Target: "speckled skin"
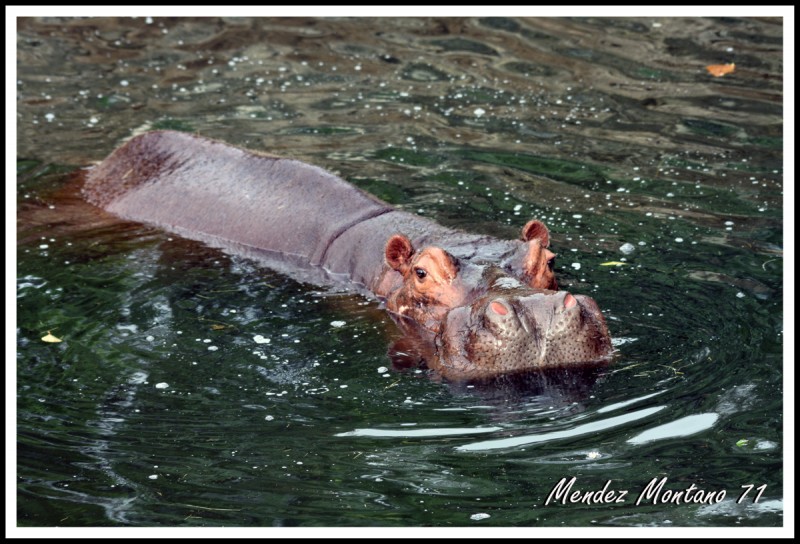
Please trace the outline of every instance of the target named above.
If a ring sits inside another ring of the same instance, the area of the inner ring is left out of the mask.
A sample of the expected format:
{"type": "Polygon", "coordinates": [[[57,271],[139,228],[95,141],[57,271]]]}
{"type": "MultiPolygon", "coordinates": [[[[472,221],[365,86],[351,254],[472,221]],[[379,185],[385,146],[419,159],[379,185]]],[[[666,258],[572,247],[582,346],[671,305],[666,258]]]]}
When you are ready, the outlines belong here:
{"type": "Polygon", "coordinates": [[[605,322],[596,303],[590,298],[580,295],[574,296],[565,292],[534,292],[521,295],[504,294],[492,289],[490,294],[478,300],[471,306],[456,308],[449,312],[441,334],[436,338],[437,356],[427,363],[445,378],[454,379],[484,378],[510,372],[579,365],[606,360],[613,349],[605,322]]]}

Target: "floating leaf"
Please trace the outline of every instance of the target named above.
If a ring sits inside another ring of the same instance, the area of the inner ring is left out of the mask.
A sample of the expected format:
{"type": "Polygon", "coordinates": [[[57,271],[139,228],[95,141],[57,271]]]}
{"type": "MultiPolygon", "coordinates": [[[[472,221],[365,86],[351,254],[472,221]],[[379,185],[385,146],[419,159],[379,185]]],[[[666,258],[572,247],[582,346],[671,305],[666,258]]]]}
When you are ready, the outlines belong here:
{"type": "Polygon", "coordinates": [[[608,262],[600,263],[600,266],[621,266],[626,265],[629,263],[618,261],[610,261],[608,262]]]}
{"type": "Polygon", "coordinates": [[[748,439],[741,439],[737,441],[736,444],[739,447],[743,447],[747,445],[748,445],[749,441],[748,439]]]}
{"type": "Polygon", "coordinates": [[[218,324],[214,324],[211,326],[212,330],[222,330],[226,328],[228,326],[224,325],[218,324]]]}
{"type": "Polygon", "coordinates": [[[62,341],[61,339],[56,337],[49,332],[48,330],[48,334],[41,338],[42,341],[49,343],[58,343],[62,341]]]}
{"type": "Polygon", "coordinates": [[[713,65],[705,66],[708,72],[715,77],[721,77],[727,74],[734,72],[735,66],[734,62],[729,64],[725,64],[713,65]]]}

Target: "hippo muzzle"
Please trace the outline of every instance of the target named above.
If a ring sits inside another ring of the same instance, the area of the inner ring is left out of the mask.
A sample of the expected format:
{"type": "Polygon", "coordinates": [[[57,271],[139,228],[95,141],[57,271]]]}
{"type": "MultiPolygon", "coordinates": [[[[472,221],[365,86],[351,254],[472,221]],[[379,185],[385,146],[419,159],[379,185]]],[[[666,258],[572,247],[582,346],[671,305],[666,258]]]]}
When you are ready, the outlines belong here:
{"type": "Polygon", "coordinates": [[[501,374],[540,369],[586,365],[607,360],[613,350],[605,321],[595,301],[588,297],[562,292],[535,290],[524,294],[490,292],[470,305],[456,308],[448,313],[443,328],[436,338],[436,360],[427,363],[445,378],[454,379],[486,378],[501,374]]]}

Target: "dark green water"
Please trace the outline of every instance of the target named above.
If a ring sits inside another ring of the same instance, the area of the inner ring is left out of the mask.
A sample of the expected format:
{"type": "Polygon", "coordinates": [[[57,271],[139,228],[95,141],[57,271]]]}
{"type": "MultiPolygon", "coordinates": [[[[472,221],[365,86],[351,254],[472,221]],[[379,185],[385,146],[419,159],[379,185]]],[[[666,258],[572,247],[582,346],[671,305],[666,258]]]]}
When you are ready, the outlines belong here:
{"type": "Polygon", "coordinates": [[[783,27],[780,19],[44,19],[17,20],[17,525],[24,527],[83,526],[516,526],[526,527],[783,526],[783,27]],[[532,216],[546,221],[551,230],[561,288],[595,297],[606,317],[620,355],[611,366],[587,374],[553,373],[525,382],[472,388],[438,383],[422,372],[388,370],[387,348],[399,333],[375,301],[296,282],[250,262],[142,225],[114,221],[70,196],[71,171],[100,160],[130,135],[154,128],[176,128],[323,166],[395,205],[473,232],[512,238],[532,216]],[[620,503],[567,503],[547,497],[560,480],[576,477],[572,491],[629,491],[620,503]],[[714,504],[661,504],[653,497],[636,500],[651,480],[667,477],[664,492],[699,488],[693,495],[714,504]],[[704,66],[736,62],[736,72],[714,79],[704,66]],[[41,341],[50,330],[62,342],[41,341]]]}

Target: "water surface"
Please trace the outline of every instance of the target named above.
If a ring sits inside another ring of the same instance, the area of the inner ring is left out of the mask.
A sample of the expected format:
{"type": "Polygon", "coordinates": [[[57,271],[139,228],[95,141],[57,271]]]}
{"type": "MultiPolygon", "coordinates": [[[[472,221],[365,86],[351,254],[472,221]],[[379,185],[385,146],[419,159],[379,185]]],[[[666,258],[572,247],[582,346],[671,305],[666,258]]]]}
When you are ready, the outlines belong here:
{"type": "Polygon", "coordinates": [[[29,18],[17,20],[17,522],[19,526],[437,526],[615,526],[781,526],[783,522],[783,82],[782,21],[776,18],[462,19],[29,18]],[[74,197],[75,170],[98,162],[129,136],[159,127],[183,130],[319,165],[399,207],[456,228],[513,238],[529,218],[543,219],[551,230],[561,288],[595,297],[606,317],[619,354],[612,366],[580,373],[556,372],[484,387],[438,383],[422,371],[394,372],[385,352],[399,332],[374,300],[301,283],[251,262],[152,228],[103,216],[74,197]],[[628,490],[623,503],[552,499],[551,490],[575,477],[571,491],[628,490]],[[650,481],[667,477],[660,499],[695,486],[702,501],[660,504],[657,495],[635,504],[650,481]],[[713,78],[705,66],[735,62],[734,73],[713,78]],[[42,342],[48,331],[62,342],[42,342]]]}

